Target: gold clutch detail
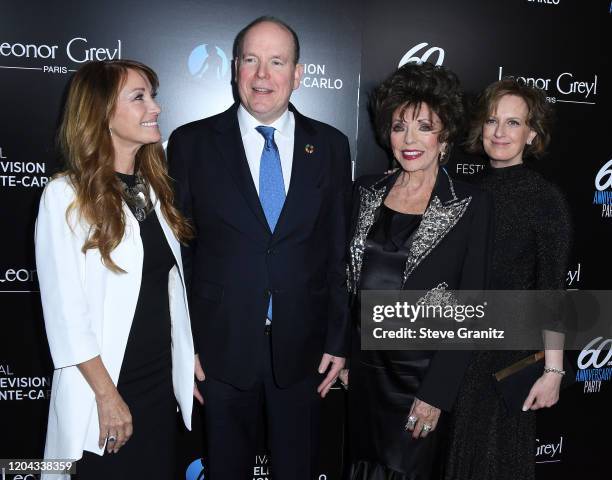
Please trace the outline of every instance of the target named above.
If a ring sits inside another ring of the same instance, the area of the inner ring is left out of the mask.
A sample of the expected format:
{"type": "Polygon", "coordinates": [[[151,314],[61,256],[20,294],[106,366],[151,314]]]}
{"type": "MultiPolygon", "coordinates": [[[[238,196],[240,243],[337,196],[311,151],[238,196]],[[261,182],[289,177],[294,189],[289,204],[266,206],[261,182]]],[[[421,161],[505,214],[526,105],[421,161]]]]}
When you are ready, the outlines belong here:
{"type": "Polygon", "coordinates": [[[533,364],[538,362],[544,358],[544,351],[539,351],[534,354],[530,355],[507,367],[495,373],[494,376],[498,382],[508,377],[533,364]]]}

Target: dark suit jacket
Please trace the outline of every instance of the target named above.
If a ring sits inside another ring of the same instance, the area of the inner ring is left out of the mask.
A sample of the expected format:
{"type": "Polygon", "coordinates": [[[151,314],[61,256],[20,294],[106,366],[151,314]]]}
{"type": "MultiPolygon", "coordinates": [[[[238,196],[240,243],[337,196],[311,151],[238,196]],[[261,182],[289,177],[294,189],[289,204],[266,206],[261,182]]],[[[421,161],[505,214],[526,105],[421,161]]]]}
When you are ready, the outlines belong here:
{"type": "MultiPolygon", "coordinates": [[[[445,282],[447,290],[483,290],[489,286],[492,233],[492,201],[485,192],[467,183],[451,179],[440,169],[431,198],[418,230],[427,228],[427,248],[417,249],[413,259],[413,267],[406,270],[407,276],[403,286],[404,290],[430,290],[445,282]]],[[[432,354],[430,365],[417,393],[417,398],[446,411],[451,410],[463,376],[472,355],[470,351],[440,350],[432,354]]],[[[359,243],[359,236],[376,221],[382,204],[400,172],[385,176],[365,176],[357,180],[355,188],[352,227],[350,287],[353,292],[359,291],[360,262],[355,260],[355,245],[359,243]],[[365,214],[369,210],[371,215],[365,214]]],[[[365,360],[369,363],[389,365],[396,358],[401,361],[404,351],[364,352],[355,354],[363,357],[372,357],[365,360]]]]}
{"type": "Polygon", "coordinates": [[[286,200],[274,233],[270,231],[253,182],[242,143],[235,105],[223,113],[182,126],[171,134],[168,146],[169,170],[176,182],[178,203],[183,213],[194,222],[197,237],[184,251],[185,269],[189,284],[191,320],[195,344],[206,374],[241,388],[247,388],[255,382],[263,347],[262,339],[269,296],[273,295],[273,323],[272,346],[275,378],[281,386],[287,386],[315,373],[323,352],[345,357],[348,337],[348,297],[346,289],[345,256],[350,210],[351,166],[347,136],[330,126],[303,116],[290,105],[295,118],[295,135],[292,173],[286,200]]]}

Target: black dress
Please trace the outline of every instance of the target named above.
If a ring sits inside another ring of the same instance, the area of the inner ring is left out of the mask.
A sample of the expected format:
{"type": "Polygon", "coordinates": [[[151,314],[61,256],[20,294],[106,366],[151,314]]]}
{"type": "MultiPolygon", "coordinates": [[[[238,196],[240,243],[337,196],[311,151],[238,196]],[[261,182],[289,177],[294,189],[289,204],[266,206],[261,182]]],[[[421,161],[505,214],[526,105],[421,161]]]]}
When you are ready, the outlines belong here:
{"type": "MultiPolygon", "coordinates": [[[[81,480],[100,479],[113,480],[141,478],[167,480],[174,478],[176,433],[176,414],[177,404],[173,393],[171,349],[171,326],[168,289],[168,274],[176,262],[154,210],[148,214],[145,220],[139,223],[144,253],[141,287],[118,381],[117,389],[128,406],[132,417],[134,432],[129,441],[115,454],[105,453],[102,457],[87,451],[77,465],[77,478],[81,480]]],[[[134,185],[136,178],[132,175],[117,174],[127,185],[134,185]]]]}
{"type": "MultiPolygon", "coordinates": [[[[495,222],[491,290],[526,290],[531,289],[550,290],[563,289],[570,246],[569,213],[563,197],[557,189],[537,173],[521,164],[504,168],[487,168],[479,181],[480,186],[492,195],[494,202],[494,216],[495,222]]],[[[492,374],[524,357],[531,352],[521,351],[482,351],[476,353],[466,373],[450,424],[448,452],[443,476],[445,480],[531,480],[535,478],[535,412],[508,413],[494,387],[492,374]]]]}
{"type": "Polygon", "coordinates": [[[351,347],[348,415],[349,477],[353,480],[428,480],[437,466],[434,459],[442,432],[445,413],[452,409],[461,380],[471,357],[471,352],[442,350],[438,351],[407,350],[361,351],[359,326],[359,292],[372,289],[405,290],[464,289],[477,290],[485,287],[488,268],[491,214],[490,201],[484,192],[474,186],[453,180],[442,168],[438,174],[429,204],[422,216],[407,215],[392,211],[384,205],[384,200],[401,173],[384,176],[366,176],[356,180],[353,208],[348,278],[349,290],[352,296],[353,332],[351,347]],[[415,397],[443,411],[436,430],[416,440],[404,428],[415,397]]]}
{"type": "MultiPolygon", "coordinates": [[[[437,431],[432,432],[426,439],[413,440],[411,432],[405,431],[404,426],[419,386],[428,368],[433,352],[425,351],[406,351],[393,353],[382,351],[361,351],[359,337],[359,302],[354,305],[355,336],[351,355],[349,423],[353,462],[350,478],[356,480],[382,480],[427,479],[432,464],[437,431]]],[[[404,214],[392,210],[383,204],[378,219],[373,225],[366,241],[360,284],[362,290],[399,290],[402,286],[404,269],[409,251],[407,240],[420,223],[421,215],[404,214]]]]}

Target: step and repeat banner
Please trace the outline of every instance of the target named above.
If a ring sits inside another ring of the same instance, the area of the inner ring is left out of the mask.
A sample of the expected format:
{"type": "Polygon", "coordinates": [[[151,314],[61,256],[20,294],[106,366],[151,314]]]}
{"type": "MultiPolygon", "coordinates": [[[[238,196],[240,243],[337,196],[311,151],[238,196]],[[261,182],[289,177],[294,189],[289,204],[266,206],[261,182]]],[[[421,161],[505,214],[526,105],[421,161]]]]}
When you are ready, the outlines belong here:
{"type": "MultiPolygon", "coordinates": [[[[234,101],[231,79],[232,43],[237,32],[255,17],[270,13],[293,25],[301,40],[304,78],[291,100],[302,113],[336,126],[350,138],[355,176],[387,170],[390,161],[374,140],[367,109],[368,96],[374,86],[402,63],[425,60],[454,69],[471,97],[496,79],[511,75],[544,90],[555,107],[557,120],[550,152],[535,167],[563,189],[572,208],[575,236],[571,267],[566,275],[568,289],[612,289],[608,249],[612,235],[612,147],[603,110],[609,103],[610,81],[606,56],[610,43],[610,2],[567,0],[474,0],[390,1],[311,0],[307,2],[226,0],[150,1],[117,0],[72,2],[14,1],[0,0],[0,368],[0,458],[40,458],[43,450],[52,368],[43,325],[33,251],[33,228],[42,187],[60,167],[54,141],[67,86],[73,72],[87,61],[122,58],[135,59],[151,66],[160,75],[160,125],[164,142],[178,125],[223,111],[234,101]]],[[[539,413],[536,458],[538,479],[561,479],[609,471],[605,435],[610,425],[612,361],[604,352],[570,352],[580,377],[555,408],[539,413]]],[[[335,388],[323,403],[323,430],[319,480],[341,480],[343,458],[345,393],[335,388]]],[[[182,433],[177,478],[202,479],[202,448],[200,412],[195,411],[194,431],[182,433]]],[[[468,177],[482,169],[483,160],[456,150],[448,167],[453,176],[468,177]]],[[[253,480],[273,478],[264,448],[254,460],[253,480]]]]}

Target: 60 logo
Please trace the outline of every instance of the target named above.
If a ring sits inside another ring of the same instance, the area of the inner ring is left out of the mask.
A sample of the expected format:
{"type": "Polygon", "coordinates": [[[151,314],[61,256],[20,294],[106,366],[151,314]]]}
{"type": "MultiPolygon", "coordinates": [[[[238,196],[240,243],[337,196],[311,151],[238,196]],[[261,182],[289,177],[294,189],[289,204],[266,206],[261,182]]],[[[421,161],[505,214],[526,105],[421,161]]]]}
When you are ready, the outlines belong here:
{"type": "Polygon", "coordinates": [[[603,340],[603,337],[597,337],[590,342],[581,352],[576,363],[580,369],[586,369],[591,367],[596,368],[600,368],[602,367],[612,360],[612,339],[603,340]],[[599,359],[601,353],[604,352],[606,347],[608,347],[607,352],[602,360],[599,359]],[[601,341],[600,345],[596,349],[594,346],[601,341]]]}
{"type": "Polygon", "coordinates": [[[595,186],[598,191],[603,191],[612,188],[612,158],[600,169],[596,177],[595,182],[595,186]]]}
{"type": "Polygon", "coordinates": [[[418,56],[417,53],[423,49],[428,46],[428,43],[420,43],[410,49],[401,59],[398,65],[398,69],[405,64],[410,63],[417,63],[419,64],[425,62],[436,52],[438,56],[435,65],[438,66],[442,65],[445,57],[445,52],[442,48],[438,47],[432,47],[423,52],[422,55],[418,56]]]}

